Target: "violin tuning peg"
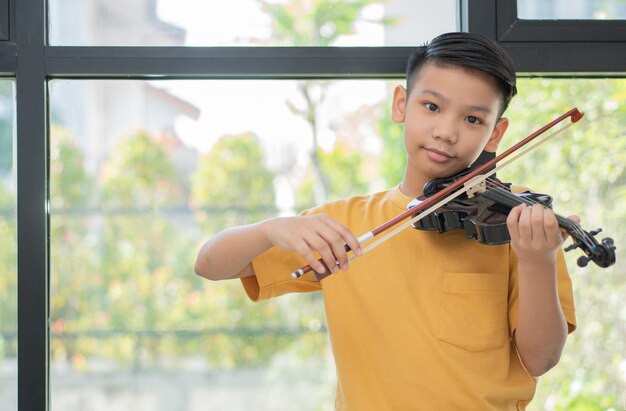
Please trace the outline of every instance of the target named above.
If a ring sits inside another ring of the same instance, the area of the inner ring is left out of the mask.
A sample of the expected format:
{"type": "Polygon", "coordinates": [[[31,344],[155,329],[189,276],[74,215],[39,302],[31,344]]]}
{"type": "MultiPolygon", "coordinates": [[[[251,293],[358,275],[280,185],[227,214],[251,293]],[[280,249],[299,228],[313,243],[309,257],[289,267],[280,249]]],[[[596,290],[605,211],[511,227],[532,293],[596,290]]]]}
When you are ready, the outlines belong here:
{"type": "Polygon", "coordinates": [[[602,244],[606,247],[612,250],[615,250],[616,248],[614,244],[614,240],[612,238],[608,238],[608,237],[602,240],[602,244]]]}
{"type": "Polygon", "coordinates": [[[573,250],[579,247],[580,243],[578,242],[574,242],[574,243],[568,246],[563,250],[566,252],[568,252],[573,250]]]}
{"type": "Polygon", "coordinates": [[[591,231],[590,234],[593,236],[597,235],[598,233],[602,232],[602,230],[600,227],[599,229],[591,231]]]}
{"type": "Polygon", "coordinates": [[[577,265],[580,267],[586,267],[588,263],[590,260],[591,259],[585,256],[582,256],[577,259],[577,265]]]}

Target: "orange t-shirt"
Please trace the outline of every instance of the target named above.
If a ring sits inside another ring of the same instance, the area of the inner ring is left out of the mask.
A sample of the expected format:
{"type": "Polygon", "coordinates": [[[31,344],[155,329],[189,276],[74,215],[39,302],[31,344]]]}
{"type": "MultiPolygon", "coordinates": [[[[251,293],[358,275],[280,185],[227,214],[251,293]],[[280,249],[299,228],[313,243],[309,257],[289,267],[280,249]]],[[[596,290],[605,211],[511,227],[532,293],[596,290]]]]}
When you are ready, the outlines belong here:
{"type": "MultiPolygon", "coordinates": [[[[447,410],[451,409],[510,410],[524,409],[535,393],[536,381],[523,367],[511,338],[517,319],[517,260],[509,245],[485,245],[466,239],[462,230],[439,233],[407,229],[351,263],[348,271],[334,274],[318,283],[310,273],[294,281],[290,273],[305,264],[300,256],[274,247],[252,261],[256,276],[241,279],[250,299],[257,301],[292,292],[323,291],[330,340],[337,369],[337,410],[447,410]]],[[[397,188],[365,197],[356,197],[328,204],[310,211],[326,213],[351,229],[357,237],[404,211],[411,200],[397,188]]],[[[560,251],[558,265],[558,286],[560,302],[571,332],[575,327],[575,314],[571,282],[560,251]]]]}

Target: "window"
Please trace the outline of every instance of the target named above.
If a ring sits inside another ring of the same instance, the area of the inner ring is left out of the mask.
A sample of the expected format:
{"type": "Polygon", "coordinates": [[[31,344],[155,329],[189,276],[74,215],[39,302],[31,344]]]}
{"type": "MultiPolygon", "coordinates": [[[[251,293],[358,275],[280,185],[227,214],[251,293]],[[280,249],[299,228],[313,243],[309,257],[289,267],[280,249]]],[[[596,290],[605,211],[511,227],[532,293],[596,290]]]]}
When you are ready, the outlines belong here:
{"type": "Polygon", "coordinates": [[[76,404],[88,403],[111,410],[131,408],[134,404],[170,404],[161,409],[250,409],[301,409],[304,401],[313,409],[331,409],[334,399],[334,367],[327,344],[321,294],[294,295],[257,304],[250,303],[239,282],[210,283],[194,274],[193,268],[199,244],[221,229],[281,214],[291,214],[328,199],[369,192],[377,178],[382,145],[376,129],[395,127],[385,116],[390,83],[379,80],[336,81],[254,80],[133,81],[129,80],[53,80],[50,89],[52,119],[50,140],[51,370],[51,401],[53,410],[79,410],[76,404]],[[314,190],[316,172],[309,158],[312,149],[321,158],[321,172],[328,176],[321,193],[314,190]],[[304,114],[310,110],[316,113],[313,123],[304,114]],[[290,389],[295,379],[299,389],[290,389]]]}
{"type": "Polygon", "coordinates": [[[440,32],[455,30],[457,26],[458,2],[451,0],[421,4],[419,8],[409,0],[383,1],[379,0],[327,2],[282,2],[274,0],[237,0],[224,3],[209,2],[162,0],[157,1],[135,0],[119,3],[96,0],[50,0],[50,41],[52,45],[71,46],[333,46],[415,46],[420,39],[425,40],[440,32]]]}
{"type": "MultiPolygon", "coordinates": [[[[491,0],[477,0],[468,3],[463,28],[469,31],[480,32],[497,41],[507,50],[516,64],[516,70],[521,73],[544,76],[580,75],[607,76],[623,75],[626,64],[626,27],[624,19],[608,20],[545,20],[539,15],[518,15],[518,2],[514,0],[497,1],[491,0]]],[[[539,9],[554,5],[571,8],[572,2],[559,1],[550,2],[523,2],[537,5],[539,9]]],[[[619,3],[608,2],[585,2],[584,4],[612,5],[621,10],[619,3]]],[[[525,9],[519,8],[520,13],[525,9]]]]}
{"type": "MultiPolygon", "coordinates": [[[[626,61],[622,14],[614,20],[543,20],[542,14],[518,14],[516,1],[435,2],[417,7],[405,0],[374,1],[354,19],[354,34],[344,29],[328,48],[318,41],[285,41],[268,37],[271,25],[266,14],[233,24],[240,38],[222,30],[216,35],[180,15],[192,2],[138,1],[124,3],[124,13],[107,1],[38,0],[0,1],[0,10],[12,10],[0,16],[0,71],[16,91],[0,97],[14,106],[16,137],[10,141],[16,158],[11,176],[5,172],[1,181],[13,203],[0,203],[0,221],[18,232],[0,252],[0,264],[17,265],[17,278],[9,270],[0,272],[1,279],[18,279],[17,295],[0,290],[1,328],[0,408],[11,410],[81,409],[81,404],[127,409],[203,409],[214,402],[228,403],[228,409],[249,409],[250,397],[274,410],[305,395],[314,395],[321,410],[332,406],[333,375],[318,298],[314,295],[286,297],[259,306],[247,303],[236,283],[209,286],[189,270],[201,238],[233,221],[298,210],[316,201],[312,177],[303,174],[297,197],[288,171],[307,160],[297,143],[285,137],[268,146],[268,137],[278,133],[262,110],[270,109],[281,129],[312,141],[312,126],[296,114],[304,105],[298,93],[308,86],[315,97],[325,96],[316,118],[320,150],[330,150],[329,173],[339,165],[352,168],[366,157],[366,167],[380,167],[382,178],[363,183],[371,169],[349,176],[351,183],[327,188],[327,196],[345,188],[390,186],[403,168],[397,160],[398,128],[384,119],[389,88],[401,78],[409,49],[440,32],[458,28],[483,33],[499,41],[511,53],[523,78],[520,89],[532,91],[513,100],[510,138],[524,135],[556,113],[577,104],[588,116],[570,135],[501,175],[554,195],[564,214],[579,213],[590,230],[602,226],[615,241],[622,260],[624,215],[623,102],[614,96],[622,92],[626,61]],[[263,198],[264,208],[246,205],[249,196],[231,198],[229,203],[247,206],[227,209],[218,199],[237,192],[223,190],[239,163],[215,153],[232,153],[234,148],[267,155],[246,178],[260,180],[258,193],[274,193],[274,198],[263,198]],[[246,97],[251,89],[263,94],[263,102],[241,101],[247,115],[233,119],[225,102],[233,94],[246,97]],[[526,178],[538,169],[557,176],[549,182],[526,178]],[[357,104],[342,97],[365,89],[357,104]],[[306,315],[285,309],[297,304],[305,306],[306,315]],[[168,384],[153,384],[155,375],[168,376],[168,384]],[[118,395],[102,395],[103,390],[121,387],[118,395]],[[351,149],[335,154],[339,140],[351,149]],[[258,383],[263,374],[263,385],[253,393],[247,388],[258,383]],[[222,186],[222,196],[203,190],[222,186]],[[212,166],[226,172],[217,180],[212,166]],[[205,184],[202,172],[211,174],[211,184],[205,184]],[[302,386],[285,385],[285,381],[301,381],[302,386]],[[380,24],[381,8],[383,17],[397,17],[380,24]],[[137,153],[157,160],[144,162],[137,153]]],[[[534,407],[570,409],[586,402],[616,409],[623,404],[623,310],[619,303],[624,292],[618,269],[600,270],[572,271],[579,304],[579,325],[558,369],[542,380],[534,407]]],[[[327,35],[339,29],[325,25],[327,35]]],[[[574,268],[576,255],[567,255],[574,268]]]]}
{"type": "Polygon", "coordinates": [[[17,395],[17,217],[16,174],[14,154],[15,150],[15,132],[14,117],[15,111],[14,82],[10,79],[2,78],[0,82],[0,408],[9,410],[14,409],[14,400],[17,395]]]}
{"type": "Polygon", "coordinates": [[[609,1],[591,0],[564,1],[544,0],[521,1],[517,0],[518,15],[521,19],[546,20],[626,20],[626,5],[619,1],[613,0],[609,1]]]}

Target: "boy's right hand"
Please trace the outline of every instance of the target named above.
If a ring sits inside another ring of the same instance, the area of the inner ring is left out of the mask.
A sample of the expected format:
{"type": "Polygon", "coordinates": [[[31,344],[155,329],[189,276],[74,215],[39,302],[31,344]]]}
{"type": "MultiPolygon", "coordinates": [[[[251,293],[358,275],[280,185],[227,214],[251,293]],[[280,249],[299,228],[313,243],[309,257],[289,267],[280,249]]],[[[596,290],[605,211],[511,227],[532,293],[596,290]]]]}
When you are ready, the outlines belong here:
{"type": "Polygon", "coordinates": [[[326,214],[316,214],[312,215],[289,217],[279,217],[265,221],[266,236],[273,245],[285,250],[298,252],[316,272],[323,274],[327,272],[326,266],[331,273],[336,273],[339,269],[348,270],[348,257],[345,247],[346,243],[357,256],[362,254],[359,242],[350,230],[326,214]],[[314,251],[320,255],[321,262],[315,257],[314,251]]]}

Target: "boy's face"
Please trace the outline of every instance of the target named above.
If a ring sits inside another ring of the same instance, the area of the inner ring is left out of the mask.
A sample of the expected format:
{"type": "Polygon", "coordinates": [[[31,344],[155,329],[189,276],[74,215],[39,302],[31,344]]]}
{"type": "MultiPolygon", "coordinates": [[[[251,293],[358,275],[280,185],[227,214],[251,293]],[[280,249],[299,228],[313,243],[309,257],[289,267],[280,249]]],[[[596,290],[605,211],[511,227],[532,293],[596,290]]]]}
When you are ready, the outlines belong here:
{"type": "Polygon", "coordinates": [[[398,86],[394,92],[392,118],[395,122],[404,123],[404,141],[408,157],[405,183],[423,184],[416,189],[421,190],[424,182],[436,178],[452,175],[466,168],[474,162],[483,150],[495,152],[509,122],[504,118],[498,120],[501,98],[493,78],[484,73],[467,70],[457,66],[441,66],[427,62],[421,69],[408,96],[404,87],[398,86]]]}

